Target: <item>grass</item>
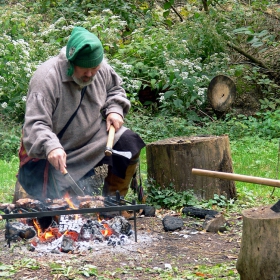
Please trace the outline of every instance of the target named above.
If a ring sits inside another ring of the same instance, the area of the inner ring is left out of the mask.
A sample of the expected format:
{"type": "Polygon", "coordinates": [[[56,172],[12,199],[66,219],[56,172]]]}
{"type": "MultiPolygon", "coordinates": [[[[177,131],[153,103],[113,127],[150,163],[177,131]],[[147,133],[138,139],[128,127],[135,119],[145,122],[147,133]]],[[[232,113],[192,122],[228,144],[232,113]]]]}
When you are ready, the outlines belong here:
{"type": "MultiPolygon", "coordinates": [[[[230,146],[232,158],[234,173],[272,179],[279,179],[278,169],[279,139],[265,140],[255,137],[247,137],[230,141],[230,146]]],[[[13,156],[10,161],[0,160],[0,170],[1,202],[10,202],[12,199],[18,166],[19,162],[17,156],[13,156]]],[[[269,202],[276,197],[280,197],[280,188],[276,188],[267,186],[235,181],[239,198],[246,197],[258,198],[265,203],[269,202]]],[[[147,178],[147,172],[146,151],[144,148],[141,153],[140,164],[141,162],[141,178],[144,186],[147,178]]]]}
{"type": "MultiPolygon", "coordinates": [[[[260,138],[247,137],[239,140],[232,141],[230,142],[233,165],[234,173],[238,174],[247,175],[271,179],[279,179],[278,169],[279,169],[278,157],[279,151],[279,139],[268,140],[264,140],[260,138]]],[[[235,181],[237,190],[240,197],[249,195],[259,200],[260,205],[263,201],[263,204],[271,203],[274,198],[280,196],[280,188],[276,188],[269,186],[235,181]]]]}
{"type": "Polygon", "coordinates": [[[0,195],[0,202],[3,203],[11,202],[13,197],[15,183],[16,181],[16,175],[18,170],[19,162],[18,158],[15,155],[10,161],[2,160],[0,160],[0,188],[1,186],[0,195]]]}

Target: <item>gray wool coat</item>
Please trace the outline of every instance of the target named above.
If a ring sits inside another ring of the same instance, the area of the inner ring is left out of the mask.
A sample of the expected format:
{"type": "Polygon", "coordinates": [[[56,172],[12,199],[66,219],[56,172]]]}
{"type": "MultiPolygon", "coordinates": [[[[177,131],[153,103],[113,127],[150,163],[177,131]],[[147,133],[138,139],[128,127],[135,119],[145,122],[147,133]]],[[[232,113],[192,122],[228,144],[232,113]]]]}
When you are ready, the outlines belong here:
{"type": "MultiPolygon", "coordinates": [[[[67,169],[69,173],[77,181],[95,166],[103,158],[107,140],[106,123],[104,117],[110,113],[114,112],[124,116],[128,111],[130,107],[130,103],[126,96],[125,92],[121,85],[122,83],[121,79],[104,59],[94,81],[88,85],[80,107],[77,114],[65,132],[62,138],[59,141],[57,135],[65,125],[80,103],[81,89],[73,80],[71,76],[67,76],[68,62],[65,55],[65,48],[63,48],[58,56],[51,58],[38,67],[31,80],[27,97],[25,119],[23,129],[23,144],[29,156],[36,158],[46,158],[49,152],[57,148],[63,148],[67,154],[67,169]]],[[[118,140],[121,135],[127,128],[123,127],[115,135],[114,144],[118,140]]]]}

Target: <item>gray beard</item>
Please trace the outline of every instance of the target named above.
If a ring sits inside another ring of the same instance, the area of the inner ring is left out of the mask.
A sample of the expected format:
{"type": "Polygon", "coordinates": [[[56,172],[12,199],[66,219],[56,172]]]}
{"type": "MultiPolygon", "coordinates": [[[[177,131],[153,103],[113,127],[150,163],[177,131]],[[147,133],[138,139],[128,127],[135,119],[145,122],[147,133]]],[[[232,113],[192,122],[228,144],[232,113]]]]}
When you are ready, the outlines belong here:
{"type": "Polygon", "coordinates": [[[91,84],[96,78],[96,75],[90,78],[92,79],[88,80],[90,81],[84,82],[82,80],[75,77],[73,73],[72,77],[75,83],[76,83],[82,88],[86,86],[91,84]]]}

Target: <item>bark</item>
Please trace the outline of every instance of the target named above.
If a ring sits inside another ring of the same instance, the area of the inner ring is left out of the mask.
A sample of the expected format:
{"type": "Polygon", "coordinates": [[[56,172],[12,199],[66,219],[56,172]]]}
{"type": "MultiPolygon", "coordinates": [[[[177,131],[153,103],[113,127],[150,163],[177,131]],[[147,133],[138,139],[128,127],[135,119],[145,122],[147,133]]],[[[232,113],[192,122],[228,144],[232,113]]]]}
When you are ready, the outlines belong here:
{"type": "Polygon", "coordinates": [[[213,198],[214,194],[224,195],[228,198],[235,198],[236,194],[235,183],[232,181],[192,175],[192,168],[202,168],[225,172],[233,172],[231,156],[228,136],[224,135],[222,136],[209,136],[187,137],[176,137],[163,140],[148,144],[146,148],[148,178],[154,179],[158,185],[164,188],[171,185],[178,191],[192,190],[198,199],[209,199],[213,198]]]}

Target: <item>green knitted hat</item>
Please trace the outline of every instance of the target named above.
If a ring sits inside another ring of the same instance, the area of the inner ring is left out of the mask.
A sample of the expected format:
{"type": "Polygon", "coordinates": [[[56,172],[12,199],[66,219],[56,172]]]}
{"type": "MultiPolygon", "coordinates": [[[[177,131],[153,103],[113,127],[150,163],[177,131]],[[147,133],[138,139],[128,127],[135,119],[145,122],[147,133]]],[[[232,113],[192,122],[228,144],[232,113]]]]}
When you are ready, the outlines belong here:
{"type": "Polygon", "coordinates": [[[89,31],[82,27],[75,27],[72,32],[66,47],[66,56],[70,64],[67,75],[72,76],[74,72],[74,65],[85,68],[93,68],[98,66],[102,62],[103,58],[103,49],[102,45],[100,41],[94,34],[89,32],[89,31]]]}

